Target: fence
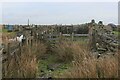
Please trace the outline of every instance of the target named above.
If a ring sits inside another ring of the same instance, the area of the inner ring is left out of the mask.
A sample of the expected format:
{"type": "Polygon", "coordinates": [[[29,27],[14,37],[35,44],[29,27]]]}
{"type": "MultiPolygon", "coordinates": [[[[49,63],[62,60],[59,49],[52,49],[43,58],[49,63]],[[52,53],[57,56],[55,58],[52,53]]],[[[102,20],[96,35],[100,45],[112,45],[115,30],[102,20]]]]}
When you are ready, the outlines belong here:
{"type": "Polygon", "coordinates": [[[10,57],[15,55],[19,53],[20,56],[21,52],[21,43],[17,43],[19,42],[15,43],[8,43],[8,44],[3,50],[3,51],[2,57],[3,63],[7,60],[9,59],[7,58],[11,58],[10,57]]]}

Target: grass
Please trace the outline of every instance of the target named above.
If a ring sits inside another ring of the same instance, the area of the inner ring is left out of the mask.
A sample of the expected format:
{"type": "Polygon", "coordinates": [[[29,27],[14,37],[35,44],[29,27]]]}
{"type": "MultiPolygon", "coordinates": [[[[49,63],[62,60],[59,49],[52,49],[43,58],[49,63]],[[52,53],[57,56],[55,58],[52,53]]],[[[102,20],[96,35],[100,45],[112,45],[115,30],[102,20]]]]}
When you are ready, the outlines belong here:
{"type": "Polygon", "coordinates": [[[7,63],[6,61],[3,65],[3,71],[6,73],[3,73],[3,78],[35,78],[37,77],[38,67],[38,58],[39,58],[38,56],[44,53],[46,49],[45,48],[43,45],[44,44],[39,43],[41,44],[34,45],[32,47],[28,45],[24,45],[21,50],[23,51],[21,51],[21,55],[20,56],[19,52],[15,53],[17,55],[11,56],[11,59],[10,57],[7,63]],[[37,52],[40,48],[41,50],[41,46],[43,51],[44,49],[44,52],[42,52],[42,51],[36,54],[36,50],[37,52]],[[39,45],[39,47],[37,46],[39,45]]]}
{"type": "Polygon", "coordinates": [[[67,41],[63,42],[63,41],[55,45],[55,48],[53,50],[57,56],[59,61],[66,62],[71,62],[73,58],[73,54],[70,46],[71,46],[71,44],[68,40],[68,43],[67,41]]]}
{"type": "Polygon", "coordinates": [[[7,78],[34,78],[36,74],[36,70],[37,64],[35,55],[32,55],[29,49],[24,47],[26,50],[27,51],[22,52],[21,57],[19,54],[19,57],[17,53],[15,57],[13,57],[9,58],[9,61],[4,63],[6,64],[2,66],[5,68],[8,64],[8,66],[5,70],[4,68],[5,73],[3,74],[6,74],[2,77],[7,78]]]}
{"type": "Polygon", "coordinates": [[[97,64],[98,66],[96,67],[100,70],[99,71],[98,77],[103,78],[117,78],[118,76],[118,60],[117,56],[106,56],[106,58],[103,58],[99,59],[97,64]]]}
{"type": "Polygon", "coordinates": [[[120,35],[120,32],[116,31],[114,31],[112,32],[116,35],[120,35]]]}
{"type": "Polygon", "coordinates": [[[9,42],[9,39],[14,38],[16,36],[16,32],[7,32],[7,30],[5,29],[0,30],[2,31],[2,42],[5,44],[9,42]]]}
{"type": "Polygon", "coordinates": [[[118,76],[118,65],[117,52],[115,56],[109,55],[107,55],[103,57],[101,57],[98,59],[91,53],[85,45],[82,45],[75,43],[74,44],[70,46],[73,48],[71,48],[73,52],[73,67],[68,70],[62,75],[59,77],[65,78],[69,78],[67,77],[72,78],[117,78],[118,76]]]}
{"type": "Polygon", "coordinates": [[[70,41],[72,40],[67,41],[67,40],[60,41],[51,47],[49,44],[45,44],[41,42],[37,43],[33,43],[32,47],[28,45],[23,46],[23,50],[19,60],[19,56],[14,58],[11,58],[8,63],[5,63],[4,65],[5,71],[6,69],[5,76],[3,77],[8,78],[38,78],[42,77],[47,78],[47,77],[60,78],[117,78],[118,76],[118,56],[117,52],[114,56],[112,55],[107,55],[101,56],[98,60],[94,54],[89,51],[89,46],[87,43],[86,38],[82,38],[76,38],[76,41],[70,41]],[[52,66],[53,69],[54,67],[54,70],[52,71],[47,67],[52,66]],[[55,68],[56,64],[58,66],[55,68]]]}
{"type": "Polygon", "coordinates": [[[11,31],[13,32],[8,32],[8,30],[7,29],[4,29],[0,30],[0,32],[4,33],[8,34],[6,33],[11,34],[15,34],[15,32],[11,31]]]}
{"type": "Polygon", "coordinates": [[[46,60],[40,60],[39,65],[41,71],[42,69],[47,76],[51,76],[55,78],[117,78],[118,76],[118,65],[117,52],[114,56],[112,55],[107,55],[101,56],[98,60],[95,55],[93,55],[90,50],[89,52],[89,48],[88,44],[83,43],[78,41],[61,41],[60,43],[56,44],[55,43],[55,48],[52,49],[52,54],[49,54],[46,60]],[[47,68],[47,66],[51,64],[53,65],[56,64],[60,64],[58,63],[63,64],[56,69],[58,70],[53,71],[49,71],[47,68]]]}
{"type": "Polygon", "coordinates": [[[5,29],[1,28],[0,31],[0,33],[6,33],[7,31],[7,29],[5,29]]]}
{"type": "Polygon", "coordinates": [[[118,76],[117,72],[118,74],[118,69],[117,60],[113,58],[111,59],[107,58],[105,59],[100,60],[102,59],[98,60],[94,59],[87,59],[82,62],[83,63],[77,62],[76,61],[73,65],[73,68],[72,68],[67,71],[61,76],[64,78],[69,78],[67,77],[72,78],[117,78],[118,76]]]}
{"type": "MultiPolygon", "coordinates": [[[[76,41],[74,42],[79,41],[80,41],[84,43],[85,42],[87,42],[88,37],[77,37],[76,35],[73,39],[73,41],[76,41]]],[[[66,38],[70,40],[72,40],[72,37],[70,36],[66,36],[63,38],[66,38]]]]}
{"type": "Polygon", "coordinates": [[[44,56],[47,50],[47,48],[46,44],[45,44],[41,42],[36,42],[38,43],[33,43],[31,51],[33,51],[33,54],[35,54],[38,60],[43,56],[44,56]]]}
{"type": "Polygon", "coordinates": [[[8,32],[7,29],[3,29],[1,30],[0,31],[1,32],[2,32],[3,35],[7,35],[12,36],[16,35],[16,32],[8,32]]]}
{"type": "Polygon", "coordinates": [[[48,53],[46,54],[45,54],[47,58],[45,59],[41,59],[39,60],[38,69],[39,67],[38,77],[41,77],[39,76],[43,77],[43,76],[47,78],[48,77],[52,77],[57,78],[60,74],[64,73],[64,71],[71,65],[69,63],[59,62],[58,63],[57,55],[54,55],[54,53],[49,53],[51,54],[48,53]],[[50,67],[54,69],[54,71],[49,70],[48,67],[48,66],[52,66],[50,67]],[[56,68],[56,66],[57,66],[57,67],[56,68]],[[41,71],[42,71],[42,72],[41,73],[41,71]]]}

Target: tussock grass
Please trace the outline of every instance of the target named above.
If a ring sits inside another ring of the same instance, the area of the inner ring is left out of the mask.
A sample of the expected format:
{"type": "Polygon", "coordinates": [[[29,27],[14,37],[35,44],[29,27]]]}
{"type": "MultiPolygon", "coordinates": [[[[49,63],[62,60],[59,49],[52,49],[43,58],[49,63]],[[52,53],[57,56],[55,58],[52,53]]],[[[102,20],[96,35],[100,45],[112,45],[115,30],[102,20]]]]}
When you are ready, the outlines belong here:
{"type": "Polygon", "coordinates": [[[55,45],[55,48],[53,50],[57,56],[57,59],[62,62],[71,62],[73,59],[73,54],[72,50],[70,46],[71,46],[71,44],[68,40],[68,42],[64,41],[66,42],[61,42],[55,45]]]}
{"type": "Polygon", "coordinates": [[[4,63],[3,68],[5,69],[3,69],[5,72],[3,77],[6,78],[35,78],[37,77],[38,67],[38,57],[45,52],[46,48],[45,50],[44,44],[40,43],[36,45],[31,46],[33,47],[27,46],[28,45],[23,46],[21,53],[21,55],[17,53],[15,53],[17,54],[9,58],[9,61],[4,63]],[[40,51],[41,49],[45,51],[40,51]],[[39,54],[36,52],[39,51],[39,54]]]}
{"type": "Polygon", "coordinates": [[[98,71],[97,74],[98,72],[98,77],[103,78],[117,78],[118,76],[118,61],[117,57],[112,56],[108,56],[104,58],[100,58],[97,63],[97,67],[98,71]]]}
{"type": "MultiPolygon", "coordinates": [[[[97,59],[94,54],[93,54],[89,51],[89,47],[88,44],[84,44],[77,42],[66,41],[62,41],[58,43],[56,43],[54,48],[52,48],[53,55],[55,55],[57,60],[63,62],[69,63],[73,65],[65,71],[60,75],[57,77],[62,78],[117,78],[118,76],[118,60],[119,54],[116,53],[113,57],[113,55],[106,55],[101,57],[97,59]]],[[[16,55],[16,57],[10,58],[8,62],[9,63],[5,63],[5,76],[3,77],[10,78],[34,78],[37,76],[38,68],[38,62],[39,58],[40,58],[45,55],[46,51],[47,51],[47,47],[45,44],[41,43],[33,44],[32,47],[30,46],[23,46],[23,50],[20,56],[16,55]]],[[[119,50],[118,53],[120,52],[119,50]]]]}
{"type": "MultiPolygon", "coordinates": [[[[73,43],[68,47],[71,49],[66,51],[71,54],[72,53],[71,57],[72,56],[73,57],[72,62],[72,66],[73,64],[72,68],[69,69],[62,75],[59,77],[68,78],[117,78],[118,76],[118,61],[117,52],[114,56],[112,55],[108,55],[98,58],[98,59],[90,52],[88,47],[86,46],[88,45],[85,45],[77,43],[73,43]]],[[[61,51],[60,49],[58,53],[59,55],[62,54],[63,56],[62,51],[65,55],[65,52],[64,52],[66,49],[65,50],[61,49],[61,51]]],[[[61,48],[66,47],[64,46],[68,44],[62,44],[64,45],[60,45],[62,46],[58,48],[61,48]]],[[[66,58],[70,56],[68,56],[62,57],[63,61],[65,57],[66,58]]]]}
{"type": "Polygon", "coordinates": [[[45,44],[41,42],[38,42],[32,45],[32,47],[31,52],[32,50],[33,54],[35,54],[37,59],[39,59],[44,56],[47,51],[47,47],[46,44],[45,44]]]}

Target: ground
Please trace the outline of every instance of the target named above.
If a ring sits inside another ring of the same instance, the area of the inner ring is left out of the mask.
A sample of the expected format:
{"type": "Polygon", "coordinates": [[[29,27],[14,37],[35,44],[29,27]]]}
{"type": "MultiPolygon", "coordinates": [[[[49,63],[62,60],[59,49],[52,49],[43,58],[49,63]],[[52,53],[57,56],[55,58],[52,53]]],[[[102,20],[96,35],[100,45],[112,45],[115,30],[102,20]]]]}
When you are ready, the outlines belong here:
{"type": "Polygon", "coordinates": [[[46,78],[51,77],[52,77],[56,78],[63,74],[65,70],[66,70],[71,67],[71,64],[70,63],[66,63],[57,61],[56,55],[49,53],[51,54],[47,53],[47,54],[43,57],[44,58],[39,60],[39,64],[38,68],[39,66],[38,77],[46,78]]]}

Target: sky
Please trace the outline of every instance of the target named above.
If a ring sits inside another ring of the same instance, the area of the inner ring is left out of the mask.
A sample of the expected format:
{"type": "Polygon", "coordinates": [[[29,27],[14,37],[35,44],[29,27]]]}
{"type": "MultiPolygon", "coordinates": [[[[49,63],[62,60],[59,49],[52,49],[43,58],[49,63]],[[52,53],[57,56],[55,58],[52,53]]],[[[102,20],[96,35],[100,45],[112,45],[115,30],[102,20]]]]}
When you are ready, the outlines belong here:
{"type": "Polygon", "coordinates": [[[29,19],[30,20],[30,24],[80,24],[84,23],[89,22],[93,19],[95,19],[97,23],[101,20],[105,24],[111,23],[118,24],[118,2],[9,2],[6,2],[2,3],[2,11],[2,21],[0,21],[1,22],[4,24],[27,24],[27,20],[29,19]]]}

